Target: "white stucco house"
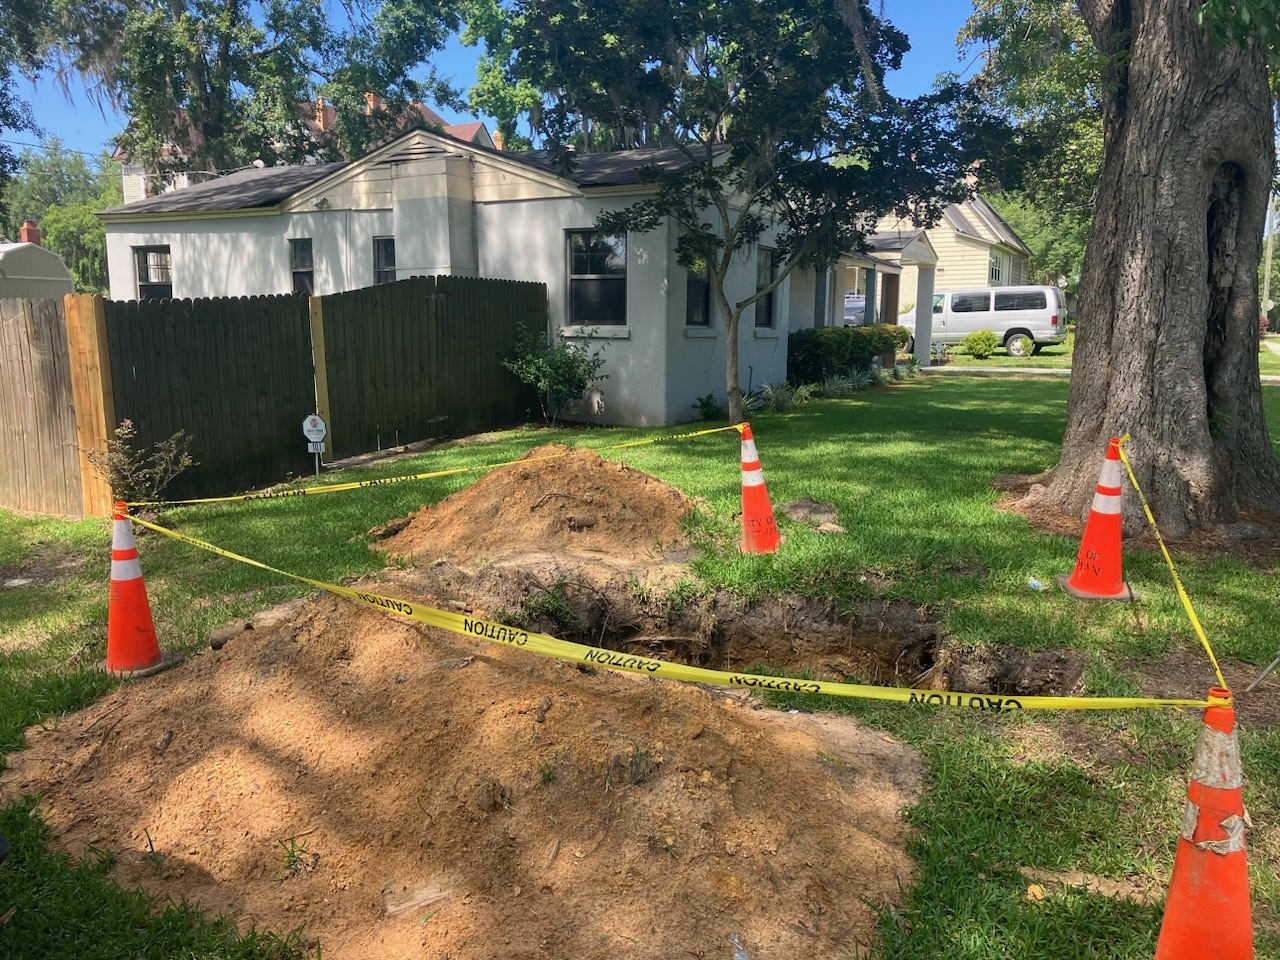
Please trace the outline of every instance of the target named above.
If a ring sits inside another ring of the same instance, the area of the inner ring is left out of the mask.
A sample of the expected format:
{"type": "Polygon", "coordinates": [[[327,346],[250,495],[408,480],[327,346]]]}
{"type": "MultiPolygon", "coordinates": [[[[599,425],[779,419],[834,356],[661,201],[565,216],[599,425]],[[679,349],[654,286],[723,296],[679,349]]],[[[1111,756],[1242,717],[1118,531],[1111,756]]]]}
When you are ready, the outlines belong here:
{"type": "MultiPolygon", "coordinates": [[[[588,415],[595,422],[637,425],[672,423],[694,418],[693,400],[708,393],[724,398],[726,331],[709,298],[706,277],[692,274],[676,262],[677,225],[670,221],[647,233],[601,238],[592,235],[599,213],[626,206],[653,188],[639,181],[642,167],[685,163],[679,150],[659,149],[581,155],[571,175],[558,174],[546,152],[513,153],[417,128],[354,162],[250,169],[103,212],[111,288],[114,299],[216,297],[300,292],[324,295],[417,275],[462,275],[546,283],[552,327],[563,336],[604,344],[604,402],[588,415]]],[[[898,259],[851,253],[824,274],[798,270],[745,314],[739,330],[740,381],[744,389],[785,378],[788,331],[841,323],[849,271],[896,277],[904,269],[898,259]]],[[[739,257],[726,281],[730,300],[748,297],[773,268],[768,233],[757,247],[739,257]]]]}

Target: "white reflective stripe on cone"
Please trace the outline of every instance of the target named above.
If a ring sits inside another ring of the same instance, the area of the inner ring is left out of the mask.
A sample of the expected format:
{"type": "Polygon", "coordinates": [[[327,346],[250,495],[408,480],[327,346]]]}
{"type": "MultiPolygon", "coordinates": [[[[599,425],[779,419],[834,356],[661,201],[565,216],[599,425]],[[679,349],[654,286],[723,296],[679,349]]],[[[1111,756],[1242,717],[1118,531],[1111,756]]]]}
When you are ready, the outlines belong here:
{"type": "Polygon", "coordinates": [[[113,527],[113,549],[127,549],[136,545],[133,536],[131,523],[127,520],[115,520],[113,527]]]}
{"type": "Polygon", "coordinates": [[[1243,783],[1242,769],[1238,749],[1234,740],[1234,734],[1227,734],[1206,725],[1202,727],[1190,778],[1204,787],[1216,789],[1240,789],[1243,783]]]}
{"type": "Polygon", "coordinates": [[[1092,503],[1091,512],[1102,514],[1121,514],[1121,497],[1117,495],[1112,495],[1096,493],[1092,503]]]}
{"type": "Polygon", "coordinates": [[[742,461],[745,463],[755,462],[759,460],[757,449],[753,439],[742,441],[742,461]]]}
{"type": "Polygon", "coordinates": [[[744,470],[742,476],[742,484],[744,487],[749,486],[764,486],[764,481],[763,472],[759,469],[753,470],[744,470]]]}
{"type": "Polygon", "coordinates": [[[1122,486],[1122,479],[1121,464],[1119,460],[1104,460],[1104,462],[1097,485],[1102,486],[1118,488],[1122,486]]]}
{"type": "Polygon", "coordinates": [[[111,579],[118,581],[141,579],[142,573],[139,558],[121,560],[112,560],[111,579]]]}
{"type": "Polygon", "coordinates": [[[1224,839],[1195,841],[1194,836],[1200,820],[1200,807],[1189,799],[1184,809],[1181,827],[1180,836],[1200,849],[1222,855],[1244,851],[1246,822],[1241,816],[1232,814],[1218,825],[1228,835],[1224,839]]]}

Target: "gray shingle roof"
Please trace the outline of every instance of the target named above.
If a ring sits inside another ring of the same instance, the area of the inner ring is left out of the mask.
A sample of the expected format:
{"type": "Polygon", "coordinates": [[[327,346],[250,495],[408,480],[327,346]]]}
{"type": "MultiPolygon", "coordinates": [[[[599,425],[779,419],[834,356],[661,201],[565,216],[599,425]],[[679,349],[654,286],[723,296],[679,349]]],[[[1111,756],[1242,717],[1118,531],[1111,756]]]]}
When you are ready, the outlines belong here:
{"type": "Polygon", "coordinates": [[[900,252],[926,232],[921,228],[911,228],[913,229],[870,234],[865,239],[874,252],[900,252]]]}
{"type": "MultiPolygon", "coordinates": [[[[581,187],[598,187],[640,184],[640,171],[645,167],[654,166],[666,172],[679,172],[693,165],[687,155],[678,147],[632,149],[605,153],[575,153],[575,166],[568,178],[581,187]]],[[[559,174],[550,153],[544,149],[503,155],[549,172],[559,174]]],[[[695,158],[703,148],[695,148],[695,158]]],[[[718,153],[729,148],[725,145],[718,153]]]]}
{"type": "Polygon", "coordinates": [[[325,163],[248,169],[208,180],[189,187],[102,211],[108,214],[203,212],[257,209],[276,206],[298,191],[345,167],[346,163],[325,163]]]}
{"type": "MultiPolygon", "coordinates": [[[[209,180],[190,187],[102,211],[103,214],[190,213],[259,209],[277,206],[292,195],[344,167],[344,162],[248,169],[209,180]]],[[[675,173],[692,165],[687,155],[677,147],[636,149],[596,154],[576,154],[574,171],[565,178],[582,187],[601,187],[640,184],[640,169],[651,165],[675,173]]],[[[491,149],[481,144],[467,143],[468,148],[524,164],[546,173],[561,175],[548,151],[503,152],[491,149]]]]}

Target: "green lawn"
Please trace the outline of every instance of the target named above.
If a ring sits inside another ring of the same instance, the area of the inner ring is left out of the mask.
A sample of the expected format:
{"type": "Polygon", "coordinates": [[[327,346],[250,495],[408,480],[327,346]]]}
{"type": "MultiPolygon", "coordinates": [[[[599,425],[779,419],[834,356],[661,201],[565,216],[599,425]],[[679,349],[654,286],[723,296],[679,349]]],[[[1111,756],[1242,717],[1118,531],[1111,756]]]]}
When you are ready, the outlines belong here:
{"type": "Polygon", "coordinates": [[[1069,333],[1066,341],[1061,344],[1044,346],[1039,353],[1032,356],[1018,358],[1008,356],[1003,347],[999,347],[991,357],[981,360],[961,352],[958,346],[949,348],[947,353],[948,365],[981,368],[1016,367],[1045,368],[1070,368],[1074,343],[1075,333],[1069,333]]]}
{"type": "MultiPolygon", "coordinates": [[[[1275,353],[1270,349],[1265,347],[1260,350],[1259,359],[1260,374],[1267,376],[1280,376],[1280,354],[1275,353]]],[[[1275,342],[1280,342],[1280,338],[1276,338],[1275,342]]]]}
{"type": "MultiPolygon", "coordinates": [[[[1144,596],[1141,605],[1080,604],[1057,591],[1035,592],[1026,583],[1071,570],[1078,542],[1031,532],[1020,517],[993,509],[992,478],[1004,473],[1036,473],[1053,464],[1062,431],[1067,383],[961,378],[919,380],[778,413],[754,414],[752,423],[773,503],[809,497],[834,505],[848,534],[829,536],[779,517],[786,542],[776,555],[743,557],[736,549],[740,475],[737,435],[726,433],[605,453],[665,479],[707,504],[692,526],[698,551],[691,565],[704,588],[725,587],[746,598],[785,589],[850,602],[874,596],[871,583],[886,584],[886,595],[933,608],[961,644],[1080,649],[1092,657],[1085,694],[1134,694],[1132,663],[1197,645],[1159,556],[1127,551],[1125,575],[1144,596]]],[[[1151,957],[1161,910],[1071,890],[1031,903],[1019,866],[1122,877],[1165,877],[1170,864],[1199,719],[1171,711],[986,717],[837,700],[812,706],[853,712],[917,746],[931,767],[929,793],[910,814],[920,874],[904,911],[885,915],[877,958],[976,960],[1151,957]],[[1115,739],[1131,746],[1130,759],[1112,765],[1069,749],[1082,739],[1115,739]],[[1026,744],[1043,737],[1065,746],[1028,757],[1026,744]]],[[[0,568],[59,569],[55,583],[0,590],[0,753],[20,748],[23,727],[85,704],[114,682],[85,668],[103,657],[109,536],[105,521],[66,522],[0,513],[0,568]]],[[[98,864],[73,865],[48,854],[31,807],[19,803],[0,812],[0,829],[16,840],[16,853],[0,870],[0,916],[10,904],[20,909],[0,931],[0,955],[18,957],[281,957],[297,952],[296,942],[255,934],[247,938],[180,908],[150,914],[102,879],[98,864]]],[[[170,509],[161,523],[278,567],[332,582],[378,569],[383,559],[367,549],[368,529],[471,483],[473,474],[330,495],[170,509]]],[[[214,625],[308,591],[264,573],[149,533],[139,539],[147,585],[167,649],[195,651],[214,625]]],[[[1178,557],[1179,572],[1219,654],[1262,667],[1274,656],[1280,631],[1280,578],[1224,557],[1178,557]]],[[[1280,897],[1275,820],[1280,811],[1280,730],[1245,731],[1246,800],[1257,828],[1249,835],[1255,917],[1275,916],[1280,897]]],[[[411,459],[324,478],[326,483],[502,462],[551,440],[599,447],[672,432],[658,430],[512,430],[445,446],[411,459]]],[[[1280,929],[1260,924],[1258,956],[1280,957],[1280,929]]],[[[1263,387],[1272,436],[1280,436],[1280,387],[1263,387]]],[[[1206,658],[1197,675],[1207,689],[1213,678],[1206,658]]]]}

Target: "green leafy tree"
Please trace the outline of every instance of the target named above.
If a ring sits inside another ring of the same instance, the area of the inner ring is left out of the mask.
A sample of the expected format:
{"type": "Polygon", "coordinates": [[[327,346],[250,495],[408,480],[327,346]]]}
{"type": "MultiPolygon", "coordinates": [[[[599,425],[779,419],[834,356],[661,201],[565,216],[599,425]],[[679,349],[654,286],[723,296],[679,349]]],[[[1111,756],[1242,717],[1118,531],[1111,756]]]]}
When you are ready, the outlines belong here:
{"type": "Polygon", "coordinates": [[[119,107],[131,118],[117,145],[129,155],[159,169],[227,170],[262,158],[266,163],[297,161],[309,156],[351,156],[418,119],[403,108],[423,98],[456,103],[456,96],[425,62],[459,26],[449,0],[352,0],[339,18],[321,4],[270,0],[102,0],[88,5],[57,0],[43,36],[49,65],[59,73],[78,72],[101,98],[119,107]],[[313,124],[316,97],[323,94],[337,109],[337,124],[320,133],[313,124]],[[384,97],[387,109],[365,115],[365,92],[384,97]]]}
{"type": "Polygon", "coordinates": [[[1031,282],[1055,284],[1064,279],[1066,289],[1073,295],[1078,293],[1081,268],[1086,247],[1090,220],[1084,217],[1064,218],[1030,200],[1025,193],[999,193],[988,197],[993,206],[1031,250],[1028,268],[1031,282]]]}
{"type": "MultiPolygon", "coordinates": [[[[35,122],[29,105],[16,94],[15,84],[20,71],[33,72],[39,64],[39,32],[47,14],[45,6],[37,0],[0,0],[0,134],[36,130],[35,122]]],[[[4,188],[17,163],[17,157],[9,144],[0,137],[0,191],[4,188]]],[[[0,214],[5,211],[0,205],[0,214]]]]}
{"type": "Polygon", "coordinates": [[[521,117],[536,114],[542,102],[542,95],[530,80],[516,77],[513,71],[514,51],[512,38],[513,14],[494,0],[468,0],[461,12],[466,25],[461,34],[461,42],[467,46],[476,46],[483,42],[484,48],[477,65],[476,82],[467,93],[467,101],[471,111],[494,117],[504,150],[521,150],[533,147],[531,140],[520,132],[517,125],[521,117]]]}
{"type": "Polygon", "coordinates": [[[963,56],[983,55],[983,66],[974,79],[974,86],[988,106],[1016,124],[1022,159],[1018,189],[994,200],[994,204],[1032,251],[1030,267],[1035,278],[1052,283],[1064,277],[1073,291],[1078,284],[1103,156],[1101,81],[1105,58],[1098,52],[1074,3],[1052,3],[1036,0],[974,0],[974,11],[957,38],[963,56]]]}
{"type": "Polygon", "coordinates": [[[71,272],[80,291],[103,292],[107,285],[105,234],[103,226],[94,213],[123,202],[119,168],[106,157],[88,158],[79,152],[64,150],[58,139],[52,139],[43,150],[25,149],[18,159],[20,171],[3,190],[5,217],[3,233],[14,240],[18,237],[21,224],[26,218],[36,221],[43,230],[42,244],[60,256],[71,272]]]}
{"type": "Polygon", "coordinates": [[[683,169],[648,169],[643,176],[655,188],[652,196],[626,209],[599,217],[602,232],[649,231],[669,217],[681,227],[677,250],[682,265],[709,259],[712,294],[726,331],[726,383],[730,418],[741,418],[738,334],[742,312],[778,287],[798,264],[823,269],[846,250],[857,248],[875,216],[894,208],[923,222],[935,222],[944,206],[967,194],[964,178],[974,159],[995,149],[999,138],[963,88],[953,84],[911,102],[900,102],[883,92],[883,73],[900,65],[907,38],[857,0],[716,0],[695,4],[674,0],[623,0],[605,5],[579,0],[527,0],[516,5],[512,24],[513,72],[545,92],[544,104],[530,120],[566,169],[572,165],[571,144],[583,151],[669,145],[682,153],[683,169]],[[724,286],[732,261],[750,251],[768,230],[779,262],[772,283],[731,302],[724,286]]]}
{"type": "MultiPolygon", "coordinates": [[[[1273,0],[1210,0],[1200,5],[1168,0],[1079,0],[1076,10],[1087,30],[1097,69],[1104,151],[1096,179],[1094,217],[1082,272],[1079,321],[1061,459],[1045,485],[1034,488],[1028,502],[1084,516],[1092,498],[1105,438],[1130,433],[1129,457],[1164,532],[1179,537],[1196,528],[1233,523],[1242,505],[1270,503],[1280,471],[1263,419],[1257,357],[1258,279],[1263,220],[1275,172],[1272,79],[1280,48],[1280,4],[1273,0]]],[[[1015,30],[1002,31],[998,45],[1015,44],[1031,24],[1049,22],[1063,7],[1029,0],[1018,8],[1036,12],[1015,30]]],[[[1125,505],[1125,524],[1132,530],[1145,524],[1136,502],[1125,505]]]]}

